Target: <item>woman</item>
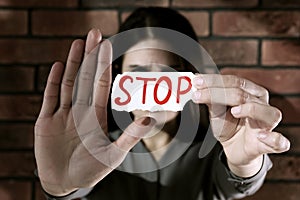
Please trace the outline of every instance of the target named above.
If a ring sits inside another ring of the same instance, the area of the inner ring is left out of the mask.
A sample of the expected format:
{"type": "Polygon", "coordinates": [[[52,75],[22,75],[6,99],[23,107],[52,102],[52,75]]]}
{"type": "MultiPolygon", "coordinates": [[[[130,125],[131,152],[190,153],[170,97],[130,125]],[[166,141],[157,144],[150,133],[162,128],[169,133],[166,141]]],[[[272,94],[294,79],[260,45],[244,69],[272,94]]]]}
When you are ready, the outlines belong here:
{"type": "MultiPolygon", "coordinates": [[[[110,42],[101,39],[101,32],[94,29],[89,32],[86,42],[77,39],[72,44],[66,65],[56,61],[51,70],[45,91],[43,105],[35,127],[35,152],[40,180],[49,199],[71,199],[81,197],[89,199],[221,199],[240,198],[254,193],[261,186],[267,171],[272,165],[265,153],[279,153],[289,150],[289,141],[279,133],[272,131],[281,119],[281,112],[268,104],[268,94],[266,90],[250,81],[233,76],[209,75],[197,75],[193,82],[197,89],[194,93],[192,105],[206,104],[209,112],[210,126],[219,142],[205,158],[199,158],[198,154],[202,143],[199,137],[188,139],[191,143],[170,162],[169,158],[176,154],[176,150],[186,143],[186,137],[176,138],[183,132],[189,136],[190,128],[181,130],[177,120],[185,117],[186,107],[181,113],[168,111],[151,113],[144,111],[132,111],[134,122],[130,123],[124,131],[117,130],[107,135],[108,130],[112,130],[111,116],[107,117],[107,105],[110,92],[112,49],[110,42]],[[91,88],[94,82],[95,64],[97,60],[101,75],[93,92],[91,88]],[[229,97],[226,102],[214,97],[211,93],[219,94],[220,88],[229,97]],[[78,76],[78,82],[74,83],[85,51],[85,57],[78,76]],[[137,161],[133,153],[143,153],[143,158],[137,161]],[[100,123],[100,127],[93,127],[95,120],[100,123]],[[220,122],[224,122],[224,128],[219,129],[220,122]],[[220,109],[220,105],[227,106],[227,110],[220,109]],[[72,93],[76,88],[75,99],[72,93]],[[216,80],[223,80],[222,85],[216,80]],[[109,141],[105,135],[110,136],[109,141]]],[[[186,61],[174,54],[163,50],[165,44],[152,33],[139,38],[133,46],[123,47],[128,52],[114,63],[114,72],[143,71],[159,72],[174,66],[173,70],[195,71],[186,61]],[[149,45],[156,48],[147,48],[149,45]]],[[[152,26],[166,28],[180,32],[196,40],[196,35],[187,20],[175,11],[165,8],[139,8],[121,25],[120,32],[136,28],[152,26]]],[[[112,45],[118,45],[117,39],[112,45]]],[[[193,120],[189,118],[187,123],[193,120]]]]}

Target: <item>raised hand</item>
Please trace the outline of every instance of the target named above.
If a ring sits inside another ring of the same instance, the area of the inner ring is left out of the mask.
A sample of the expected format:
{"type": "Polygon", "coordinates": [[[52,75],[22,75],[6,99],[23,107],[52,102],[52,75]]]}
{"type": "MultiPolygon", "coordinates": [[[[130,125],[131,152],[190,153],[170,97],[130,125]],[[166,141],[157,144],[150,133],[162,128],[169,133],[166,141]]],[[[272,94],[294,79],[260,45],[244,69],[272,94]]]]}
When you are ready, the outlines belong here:
{"type": "Polygon", "coordinates": [[[111,143],[107,136],[107,117],[106,112],[111,80],[111,70],[112,48],[110,42],[106,40],[102,40],[100,31],[94,29],[89,32],[86,42],[82,40],[75,40],[72,44],[65,67],[61,62],[54,63],[50,72],[44,94],[43,104],[35,126],[35,153],[39,177],[44,190],[50,194],[57,196],[65,195],[79,188],[85,188],[93,186],[102,179],[121,163],[130,149],[140,140],[140,136],[144,136],[151,128],[155,122],[149,118],[141,118],[130,124],[121,136],[115,142],[111,143]]]}
{"type": "Polygon", "coordinates": [[[193,82],[197,90],[194,94],[193,101],[196,103],[203,103],[208,105],[209,109],[211,125],[214,135],[220,142],[224,149],[230,169],[237,175],[244,177],[249,177],[258,172],[261,167],[262,161],[262,155],[268,153],[280,153],[288,150],[290,146],[290,142],[280,133],[274,132],[273,130],[281,120],[282,116],[280,110],[268,104],[269,98],[268,91],[264,88],[248,80],[234,76],[228,75],[208,75],[198,75],[193,82]]]}

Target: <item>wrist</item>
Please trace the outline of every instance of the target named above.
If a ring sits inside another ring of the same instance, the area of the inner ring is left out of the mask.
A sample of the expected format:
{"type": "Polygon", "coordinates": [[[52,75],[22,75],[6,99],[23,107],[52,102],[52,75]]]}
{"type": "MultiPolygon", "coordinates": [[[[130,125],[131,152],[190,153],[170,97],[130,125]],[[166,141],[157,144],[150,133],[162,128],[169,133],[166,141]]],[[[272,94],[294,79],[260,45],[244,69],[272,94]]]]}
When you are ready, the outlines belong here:
{"type": "Polygon", "coordinates": [[[61,186],[49,184],[41,181],[42,188],[47,195],[49,196],[58,197],[62,197],[67,196],[77,191],[75,190],[79,190],[77,189],[79,188],[67,189],[61,186]]]}
{"type": "Polygon", "coordinates": [[[227,163],[230,170],[236,175],[240,177],[245,178],[251,177],[258,173],[260,170],[263,164],[263,161],[264,157],[265,156],[261,155],[256,158],[252,160],[246,164],[239,164],[239,165],[231,163],[227,158],[227,163]]]}

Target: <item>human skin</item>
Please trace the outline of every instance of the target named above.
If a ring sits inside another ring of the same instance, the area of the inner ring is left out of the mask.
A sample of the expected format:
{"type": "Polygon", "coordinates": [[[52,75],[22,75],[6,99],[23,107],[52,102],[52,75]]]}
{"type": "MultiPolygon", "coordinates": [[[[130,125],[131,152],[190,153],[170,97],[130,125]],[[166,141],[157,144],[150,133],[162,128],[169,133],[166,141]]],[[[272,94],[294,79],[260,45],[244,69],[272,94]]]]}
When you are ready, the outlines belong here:
{"type": "MultiPolygon", "coordinates": [[[[35,126],[35,154],[40,180],[45,191],[55,196],[65,195],[80,188],[93,187],[122,162],[129,150],[154,128],[157,124],[156,119],[160,123],[160,116],[144,117],[139,115],[134,121],[114,143],[108,143],[104,138],[101,142],[93,131],[86,133],[83,142],[76,128],[73,112],[77,110],[83,111],[84,126],[89,128],[91,109],[96,111],[97,121],[101,125],[103,133],[107,135],[107,117],[106,112],[111,82],[111,46],[108,41],[103,41],[99,30],[94,29],[89,32],[86,41],[80,40],[75,40],[71,47],[66,65],[60,62],[54,63],[48,78],[41,110],[35,126]],[[91,104],[87,103],[89,98],[86,89],[95,81],[90,78],[91,70],[88,65],[83,65],[80,73],[77,100],[72,102],[74,83],[80,64],[84,58],[83,55],[93,57],[92,50],[101,47],[98,57],[101,61],[96,67],[104,71],[93,93],[94,98],[91,104]],[[113,158],[111,165],[107,166],[96,159],[95,156],[113,158]],[[91,145],[92,153],[86,149],[83,143],[91,145]]],[[[268,104],[268,94],[267,90],[247,80],[235,76],[221,75],[198,75],[193,82],[197,89],[194,95],[193,101],[198,104],[205,104],[209,106],[211,124],[217,138],[223,146],[230,169],[237,175],[243,177],[248,177],[257,173],[262,164],[262,155],[266,153],[280,153],[289,149],[290,143],[282,134],[273,131],[281,119],[281,112],[268,104]],[[224,93],[229,97],[226,101],[221,101],[212,94],[224,93]],[[225,116],[225,123],[221,130],[218,124],[224,119],[220,116],[225,116]],[[220,105],[230,107],[226,112],[220,107],[211,105],[220,105]],[[218,79],[222,79],[224,84],[220,85],[218,79]]],[[[167,134],[156,134],[165,137],[149,138],[148,143],[149,147],[157,148],[170,140],[167,134]]],[[[123,66],[137,61],[127,56],[123,66]]],[[[169,113],[168,117],[162,119],[171,121],[177,115],[173,113],[169,113]]],[[[160,58],[159,62],[166,64],[164,60],[160,58]]],[[[157,56],[157,52],[153,52],[153,58],[157,56]]],[[[169,58],[165,54],[164,58],[169,58]]],[[[145,52],[149,56],[149,52],[145,52]]]]}
{"type": "MultiPolygon", "coordinates": [[[[248,80],[235,76],[230,75],[206,74],[197,75],[193,82],[197,90],[194,94],[193,101],[198,104],[205,104],[209,107],[210,119],[211,125],[215,136],[223,146],[227,159],[228,165],[232,172],[241,177],[249,177],[255,175],[260,169],[262,165],[263,154],[268,153],[279,153],[289,149],[290,143],[282,134],[271,131],[277,126],[281,119],[281,112],[276,108],[269,105],[269,95],[266,89],[248,80]]],[[[163,41],[156,41],[152,39],[140,42],[128,50],[130,53],[125,54],[123,61],[123,72],[130,71],[135,71],[134,67],[147,66],[147,71],[161,71],[156,65],[178,66],[180,60],[175,55],[160,49],[165,49],[165,45],[163,41]],[[151,48],[156,46],[157,49],[151,48]]],[[[158,131],[155,137],[144,139],[146,146],[153,151],[167,144],[170,140],[171,135],[162,131],[158,131]]],[[[166,123],[172,120],[176,117],[176,113],[168,111],[155,113],[155,118],[158,123],[166,123]]],[[[134,117],[146,116],[151,115],[151,112],[141,111],[133,111],[134,117]]]]}

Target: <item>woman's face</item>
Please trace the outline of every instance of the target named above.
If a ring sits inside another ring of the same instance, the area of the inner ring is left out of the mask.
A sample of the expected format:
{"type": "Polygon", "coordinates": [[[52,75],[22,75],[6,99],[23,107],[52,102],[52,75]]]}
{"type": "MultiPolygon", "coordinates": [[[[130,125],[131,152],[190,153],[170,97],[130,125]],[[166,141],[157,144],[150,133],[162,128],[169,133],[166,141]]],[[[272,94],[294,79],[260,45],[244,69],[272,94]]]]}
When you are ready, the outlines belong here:
{"type": "MultiPolygon", "coordinates": [[[[137,72],[159,72],[180,70],[180,63],[179,58],[175,55],[169,52],[163,50],[151,48],[147,48],[149,43],[153,42],[152,40],[150,41],[144,41],[139,43],[130,49],[129,52],[124,55],[122,68],[122,72],[128,72],[132,71],[137,72]],[[169,66],[176,66],[175,69],[169,66]]],[[[150,116],[156,120],[158,124],[162,125],[167,123],[176,118],[179,112],[165,111],[153,112],[138,110],[132,112],[135,118],[136,119],[140,118],[144,116],[150,116]]],[[[161,48],[161,42],[160,45],[161,48]]]]}

